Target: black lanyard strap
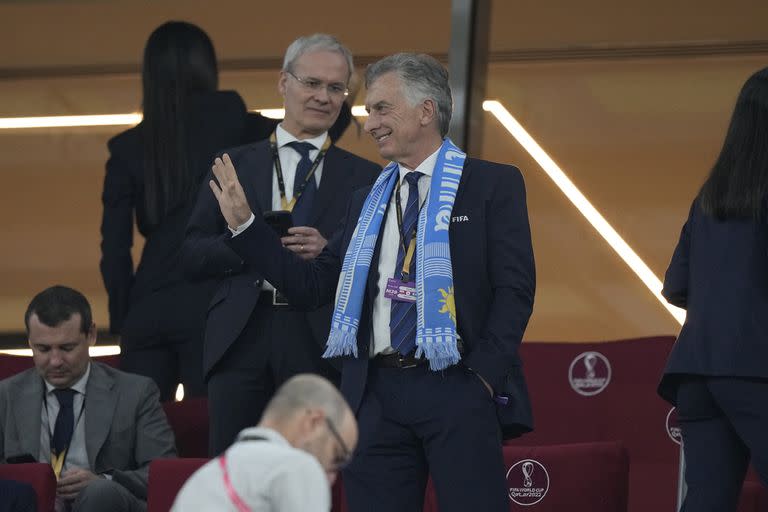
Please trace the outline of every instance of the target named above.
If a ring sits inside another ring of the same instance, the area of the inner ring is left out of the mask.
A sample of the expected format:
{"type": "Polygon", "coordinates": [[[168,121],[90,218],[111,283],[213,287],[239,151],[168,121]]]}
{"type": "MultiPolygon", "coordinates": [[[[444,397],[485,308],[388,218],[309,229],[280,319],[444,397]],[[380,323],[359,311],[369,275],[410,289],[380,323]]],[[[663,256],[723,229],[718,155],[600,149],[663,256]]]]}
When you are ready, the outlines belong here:
{"type": "Polygon", "coordinates": [[[331,145],[331,141],[330,136],[326,136],[326,140],[315,159],[296,193],[290,202],[287,201],[286,196],[284,177],[278,151],[276,135],[274,131],[270,137],[270,147],[277,177],[282,209],[288,211],[292,211],[295,205],[303,193],[310,179],[313,179],[315,173],[331,145]]]}

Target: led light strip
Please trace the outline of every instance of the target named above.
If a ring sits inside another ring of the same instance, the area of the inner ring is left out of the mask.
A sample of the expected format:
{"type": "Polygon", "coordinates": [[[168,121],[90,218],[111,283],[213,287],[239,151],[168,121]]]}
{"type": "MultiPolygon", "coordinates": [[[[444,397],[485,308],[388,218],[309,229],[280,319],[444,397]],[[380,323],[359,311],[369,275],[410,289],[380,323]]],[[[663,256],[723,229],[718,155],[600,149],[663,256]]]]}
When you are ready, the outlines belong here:
{"type": "MultiPolygon", "coordinates": [[[[132,113],[128,114],[98,115],[56,116],[34,117],[22,117],[0,118],[0,129],[22,129],[76,127],[111,126],[133,126],[141,122],[143,116],[139,113],[132,113]]],[[[266,117],[280,119],[285,116],[283,108],[255,110],[266,117]]],[[[364,117],[368,115],[363,105],[352,106],[352,114],[357,117],[364,117]]]]}
{"type": "MultiPolygon", "coordinates": [[[[120,355],[120,347],[117,345],[100,345],[98,346],[89,347],[89,354],[93,357],[115,355],[120,355]]],[[[8,355],[19,356],[32,356],[32,349],[7,349],[5,350],[0,350],[0,353],[8,355]]]]}
{"type": "Polygon", "coordinates": [[[665,298],[661,295],[662,283],[645,263],[595,208],[559,167],[500,102],[488,100],[483,102],[483,108],[495,116],[499,121],[532,157],[593,227],[639,278],[657,299],[682,326],[687,312],[668,303],[665,298]]]}

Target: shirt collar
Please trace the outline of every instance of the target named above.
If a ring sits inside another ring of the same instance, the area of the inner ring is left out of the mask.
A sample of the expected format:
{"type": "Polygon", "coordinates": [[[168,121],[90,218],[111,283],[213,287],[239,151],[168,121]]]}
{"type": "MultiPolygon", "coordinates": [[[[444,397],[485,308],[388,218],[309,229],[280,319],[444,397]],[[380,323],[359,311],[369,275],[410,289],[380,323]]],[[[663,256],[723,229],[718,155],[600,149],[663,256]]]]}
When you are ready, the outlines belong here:
{"type": "Polygon", "coordinates": [[[251,427],[243,430],[238,434],[238,441],[245,437],[262,437],[273,443],[289,446],[290,444],[280,433],[273,429],[262,427],[251,427]]]}
{"type": "Polygon", "coordinates": [[[276,129],[276,137],[278,148],[281,148],[290,143],[296,141],[306,142],[311,144],[318,150],[322,147],[325,142],[328,135],[327,131],[316,137],[302,140],[298,139],[283,128],[281,122],[276,129]]]}
{"type": "MultiPolygon", "coordinates": [[[[91,367],[91,363],[89,362],[85,372],[81,378],[69,388],[83,395],[87,394],[86,393],[86,388],[90,373],[91,367]]],[[[56,388],[48,382],[44,380],[46,386],[46,390],[49,395],[56,388]]]]}
{"type": "Polygon", "coordinates": [[[431,177],[433,173],[434,168],[440,149],[443,146],[441,145],[437,150],[425,159],[422,163],[417,166],[417,168],[412,170],[407,168],[402,165],[399,165],[399,171],[401,182],[403,182],[406,174],[412,171],[420,172],[425,175],[431,177]]]}

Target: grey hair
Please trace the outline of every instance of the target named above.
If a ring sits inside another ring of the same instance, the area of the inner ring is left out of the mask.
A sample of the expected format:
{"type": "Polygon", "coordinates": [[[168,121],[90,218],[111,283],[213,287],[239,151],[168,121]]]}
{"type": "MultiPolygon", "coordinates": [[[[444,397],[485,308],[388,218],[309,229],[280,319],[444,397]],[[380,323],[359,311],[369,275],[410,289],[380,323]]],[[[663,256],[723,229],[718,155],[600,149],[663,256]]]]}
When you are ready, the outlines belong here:
{"type": "Polygon", "coordinates": [[[308,408],[318,408],[324,411],[327,418],[337,425],[341,424],[347,414],[351,414],[349,407],[339,391],[326,379],[317,375],[307,374],[300,374],[291,378],[282,385],[268,404],[264,412],[264,418],[269,418],[278,421],[284,421],[295,413],[308,408]]]}
{"type": "Polygon", "coordinates": [[[306,53],[314,51],[325,51],[336,52],[342,55],[346,60],[348,67],[348,80],[354,68],[353,65],[353,58],[350,50],[346,47],[337,39],[330,35],[321,33],[318,33],[307,36],[302,36],[293,41],[288,47],[284,57],[282,69],[284,71],[293,72],[293,68],[296,60],[306,53]]]}
{"type": "Polygon", "coordinates": [[[396,72],[403,84],[403,91],[409,103],[413,106],[428,99],[434,100],[436,107],[441,136],[445,137],[448,133],[453,107],[452,96],[449,84],[448,72],[441,63],[429,55],[412,53],[399,53],[384,58],[372,64],[367,68],[365,78],[366,89],[385,73],[396,72]]]}

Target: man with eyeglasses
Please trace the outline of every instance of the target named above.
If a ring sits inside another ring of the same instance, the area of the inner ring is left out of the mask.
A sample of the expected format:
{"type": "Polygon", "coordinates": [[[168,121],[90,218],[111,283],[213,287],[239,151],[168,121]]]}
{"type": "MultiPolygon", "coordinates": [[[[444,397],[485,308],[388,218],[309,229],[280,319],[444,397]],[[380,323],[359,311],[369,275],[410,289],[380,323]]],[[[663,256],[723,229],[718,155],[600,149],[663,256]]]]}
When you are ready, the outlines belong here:
{"type": "Polygon", "coordinates": [[[259,426],[243,430],[235,443],[220,456],[206,464],[187,481],[176,498],[172,511],[229,510],[260,512],[329,512],[331,504],[329,487],[335,480],[338,472],[350,459],[357,442],[357,427],[355,418],[345,400],[331,383],[322,377],[304,374],[293,377],[280,387],[268,405],[259,426]]]}
{"type": "MultiPolygon", "coordinates": [[[[191,218],[184,247],[186,271],[191,278],[221,278],[221,283],[210,304],[206,326],[203,368],[207,384],[211,422],[210,452],[214,455],[221,453],[243,428],[256,423],[276,388],[297,373],[319,373],[334,382],[338,381],[338,370],[320,358],[330,327],[331,305],[308,312],[298,311],[287,299],[224,243],[231,233],[210,190],[203,186],[191,218]]],[[[226,151],[237,164],[252,210],[264,213],[271,211],[290,212],[293,228],[281,232],[283,245],[304,260],[314,259],[322,250],[346,211],[347,201],[354,190],[374,183],[381,167],[332,145],[328,131],[336,120],[347,95],[353,65],[350,51],[333,37],[325,34],[316,34],[296,39],[287,49],[277,87],[284,100],[285,116],[269,139],[226,151]]]]}

